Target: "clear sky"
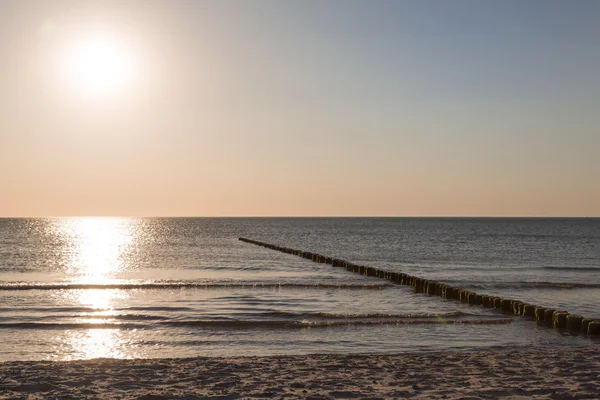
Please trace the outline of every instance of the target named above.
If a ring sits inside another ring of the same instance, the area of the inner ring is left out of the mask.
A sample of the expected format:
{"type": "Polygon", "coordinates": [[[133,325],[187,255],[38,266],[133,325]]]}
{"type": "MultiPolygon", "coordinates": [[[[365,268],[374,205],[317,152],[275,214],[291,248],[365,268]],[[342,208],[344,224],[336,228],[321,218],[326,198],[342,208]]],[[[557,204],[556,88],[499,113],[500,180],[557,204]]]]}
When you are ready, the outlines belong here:
{"type": "Polygon", "coordinates": [[[200,1],[48,1],[2,0],[0,4],[0,216],[266,216],[390,215],[395,216],[600,216],[600,1],[483,1],[200,1]]]}

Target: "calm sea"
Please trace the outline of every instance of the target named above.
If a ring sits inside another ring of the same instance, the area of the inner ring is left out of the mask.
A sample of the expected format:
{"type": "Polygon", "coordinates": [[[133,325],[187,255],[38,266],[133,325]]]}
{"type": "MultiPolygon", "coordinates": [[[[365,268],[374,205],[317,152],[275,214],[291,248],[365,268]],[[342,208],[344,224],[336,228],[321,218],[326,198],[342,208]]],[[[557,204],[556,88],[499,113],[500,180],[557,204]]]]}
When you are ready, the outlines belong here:
{"type": "Polygon", "coordinates": [[[133,358],[366,352],[371,353],[489,349],[526,346],[599,346],[600,342],[584,336],[558,332],[522,318],[504,315],[492,310],[414,293],[412,289],[237,241],[239,236],[318,253],[380,268],[400,271],[488,294],[500,295],[600,319],[600,219],[303,218],[167,218],[163,219],[81,218],[51,219],[0,219],[0,360],[59,360],[104,357],[133,358]]]}

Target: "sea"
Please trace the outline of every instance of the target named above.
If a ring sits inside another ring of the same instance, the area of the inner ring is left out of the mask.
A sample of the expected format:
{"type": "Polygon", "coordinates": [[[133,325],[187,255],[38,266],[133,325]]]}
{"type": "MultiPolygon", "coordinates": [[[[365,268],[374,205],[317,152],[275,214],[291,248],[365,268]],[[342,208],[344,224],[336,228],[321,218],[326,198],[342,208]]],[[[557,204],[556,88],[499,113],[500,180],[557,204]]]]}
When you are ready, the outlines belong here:
{"type": "Polygon", "coordinates": [[[0,361],[25,360],[66,360],[100,358],[173,358],[203,356],[252,356],[327,353],[384,353],[497,350],[530,347],[554,348],[600,346],[598,338],[554,330],[520,317],[416,292],[411,288],[239,241],[243,237],[320,254],[386,270],[402,272],[486,294],[507,297],[600,319],[600,219],[534,218],[43,218],[37,219],[0,219],[0,361]]]}

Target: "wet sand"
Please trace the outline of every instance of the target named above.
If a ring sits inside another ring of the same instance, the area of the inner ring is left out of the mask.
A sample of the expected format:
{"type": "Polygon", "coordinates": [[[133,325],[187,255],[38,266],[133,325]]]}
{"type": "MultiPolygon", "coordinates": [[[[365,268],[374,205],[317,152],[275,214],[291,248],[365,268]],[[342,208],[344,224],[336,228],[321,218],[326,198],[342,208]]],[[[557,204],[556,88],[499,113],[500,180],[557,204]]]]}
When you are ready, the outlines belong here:
{"type": "Polygon", "coordinates": [[[174,399],[303,398],[321,399],[348,398],[487,399],[600,399],[600,347],[555,350],[535,349],[491,352],[419,353],[387,355],[328,355],[216,358],[154,359],[120,360],[110,359],[58,362],[8,362],[0,364],[0,398],[65,399],[103,398],[136,399],[174,399]]]}

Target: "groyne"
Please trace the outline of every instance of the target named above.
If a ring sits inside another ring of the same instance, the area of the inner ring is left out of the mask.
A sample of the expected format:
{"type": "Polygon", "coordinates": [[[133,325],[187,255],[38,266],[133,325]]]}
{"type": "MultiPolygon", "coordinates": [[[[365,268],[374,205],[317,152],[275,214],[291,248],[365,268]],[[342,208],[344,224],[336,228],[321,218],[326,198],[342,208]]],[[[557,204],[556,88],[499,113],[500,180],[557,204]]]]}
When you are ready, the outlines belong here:
{"type": "Polygon", "coordinates": [[[330,257],[316,253],[285,247],[240,237],[240,241],[304,258],[317,263],[324,263],[366,276],[381,278],[397,284],[412,286],[416,292],[458,301],[471,305],[494,309],[498,309],[501,312],[533,320],[550,327],[567,330],[571,332],[592,335],[600,335],[600,320],[589,319],[563,310],[541,307],[514,299],[478,294],[474,292],[435,281],[414,276],[399,272],[387,271],[363,265],[358,265],[348,261],[330,257]]]}

